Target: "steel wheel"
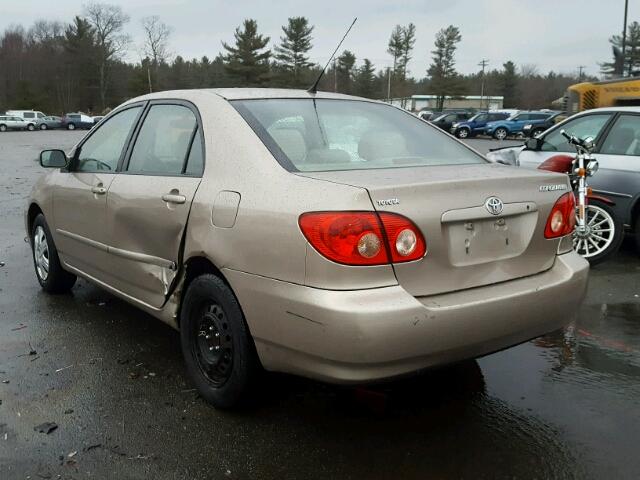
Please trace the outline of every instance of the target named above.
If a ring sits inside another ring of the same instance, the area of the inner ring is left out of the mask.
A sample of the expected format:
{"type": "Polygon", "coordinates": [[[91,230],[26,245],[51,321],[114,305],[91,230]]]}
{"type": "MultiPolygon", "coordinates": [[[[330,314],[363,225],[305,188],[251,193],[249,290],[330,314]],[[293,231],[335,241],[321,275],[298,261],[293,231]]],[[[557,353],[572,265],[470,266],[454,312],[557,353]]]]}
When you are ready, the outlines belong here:
{"type": "Polygon", "coordinates": [[[195,323],[197,339],[195,346],[198,364],[202,372],[212,384],[219,387],[225,383],[231,374],[233,365],[233,345],[231,333],[224,310],[216,303],[206,303],[200,312],[198,321],[195,323]]]}
{"type": "Polygon", "coordinates": [[[573,235],[573,245],[576,252],[585,258],[590,258],[600,254],[609,248],[614,239],[616,231],[615,222],[612,216],[604,208],[591,204],[586,207],[587,224],[585,230],[581,233],[577,228],[573,235]]]}
{"type": "Polygon", "coordinates": [[[37,276],[44,282],[46,281],[49,275],[50,256],[49,252],[49,248],[46,235],[44,230],[41,226],[37,226],[33,236],[34,254],[37,276]]]}

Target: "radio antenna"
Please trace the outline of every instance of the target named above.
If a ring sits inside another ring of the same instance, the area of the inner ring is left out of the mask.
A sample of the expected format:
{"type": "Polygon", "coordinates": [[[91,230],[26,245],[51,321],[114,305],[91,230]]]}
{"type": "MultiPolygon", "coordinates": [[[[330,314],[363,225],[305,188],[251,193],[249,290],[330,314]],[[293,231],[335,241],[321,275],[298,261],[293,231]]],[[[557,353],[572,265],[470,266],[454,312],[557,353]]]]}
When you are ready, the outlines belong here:
{"type": "Polygon", "coordinates": [[[316,80],[312,86],[307,90],[310,93],[315,94],[317,91],[317,87],[327,68],[330,63],[333,59],[335,55],[357,20],[356,16],[344,35],[334,51],[326,64],[318,76],[316,80]]]}

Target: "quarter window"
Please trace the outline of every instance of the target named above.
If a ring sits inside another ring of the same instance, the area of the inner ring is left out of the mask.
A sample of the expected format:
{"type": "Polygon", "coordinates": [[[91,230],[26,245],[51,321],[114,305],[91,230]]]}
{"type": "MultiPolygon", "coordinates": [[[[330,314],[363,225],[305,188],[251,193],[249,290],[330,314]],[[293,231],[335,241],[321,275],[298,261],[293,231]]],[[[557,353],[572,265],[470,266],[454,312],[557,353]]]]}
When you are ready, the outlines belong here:
{"type": "Polygon", "coordinates": [[[563,124],[563,126],[555,129],[543,138],[542,151],[574,152],[575,148],[569,144],[561,133],[562,130],[579,138],[591,137],[596,139],[610,118],[610,114],[590,114],[574,119],[563,124]]]}
{"type": "Polygon", "coordinates": [[[603,144],[601,151],[602,154],[623,155],[630,155],[635,156],[640,155],[640,116],[634,115],[621,115],[615,122],[603,144]]]}
{"type": "Polygon", "coordinates": [[[180,105],[152,105],[144,121],[129,160],[128,171],[134,173],[142,173],[172,175],[183,174],[190,144],[197,127],[197,121],[193,112],[187,107],[180,105]]]}
{"type": "Polygon", "coordinates": [[[129,133],[140,111],[141,107],[133,107],[117,113],[100,125],[81,147],[76,161],[75,170],[83,172],[110,171],[114,172],[116,169],[129,133]]]}

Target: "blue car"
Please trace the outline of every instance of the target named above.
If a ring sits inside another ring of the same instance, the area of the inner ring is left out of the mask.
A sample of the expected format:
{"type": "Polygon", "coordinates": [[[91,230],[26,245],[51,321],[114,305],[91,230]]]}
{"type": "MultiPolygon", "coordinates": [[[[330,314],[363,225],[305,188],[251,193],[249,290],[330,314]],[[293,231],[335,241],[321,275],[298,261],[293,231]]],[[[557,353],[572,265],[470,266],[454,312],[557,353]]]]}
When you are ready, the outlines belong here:
{"type": "Polygon", "coordinates": [[[531,125],[533,126],[544,123],[549,117],[556,114],[558,112],[551,111],[547,112],[521,112],[503,120],[491,122],[486,125],[484,133],[497,139],[502,140],[508,137],[522,133],[523,127],[526,125],[531,125]]]}
{"type": "Polygon", "coordinates": [[[454,135],[458,138],[462,139],[466,138],[473,137],[479,134],[483,134],[487,123],[501,120],[505,120],[513,113],[505,112],[479,112],[469,119],[465,121],[454,123],[450,131],[454,135]]]}

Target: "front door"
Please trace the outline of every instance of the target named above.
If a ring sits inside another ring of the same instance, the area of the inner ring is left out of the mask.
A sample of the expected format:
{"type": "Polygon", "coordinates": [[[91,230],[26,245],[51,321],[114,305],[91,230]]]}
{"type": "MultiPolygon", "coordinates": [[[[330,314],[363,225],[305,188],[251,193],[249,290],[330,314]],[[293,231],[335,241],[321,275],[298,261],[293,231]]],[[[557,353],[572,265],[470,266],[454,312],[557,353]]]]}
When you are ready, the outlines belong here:
{"type": "Polygon", "coordinates": [[[107,202],[107,225],[109,229],[110,275],[109,284],[140,301],[155,308],[162,306],[173,281],[180,261],[180,249],[193,198],[201,180],[203,161],[202,134],[195,112],[190,104],[179,103],[152,102],[142,124],[125,166],[109,187],[107,202]]]}
{"type": "Polygon", "coordinates": [[[77,148],[68,172],[60,174],[61,179],[54,192],[53,205],[55,231],[54,236],[57,248],[64,263],[96,279],[104,280],[105,268],[108,264],[107,243],[106,202],[108,189],[115,177],[118,163],[124,152],[126,143],[134,124],[141,111],[141,107],[137,106],[122,111],[114,115],[98,128],[77,148]]]}

